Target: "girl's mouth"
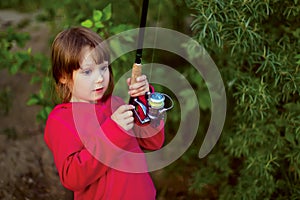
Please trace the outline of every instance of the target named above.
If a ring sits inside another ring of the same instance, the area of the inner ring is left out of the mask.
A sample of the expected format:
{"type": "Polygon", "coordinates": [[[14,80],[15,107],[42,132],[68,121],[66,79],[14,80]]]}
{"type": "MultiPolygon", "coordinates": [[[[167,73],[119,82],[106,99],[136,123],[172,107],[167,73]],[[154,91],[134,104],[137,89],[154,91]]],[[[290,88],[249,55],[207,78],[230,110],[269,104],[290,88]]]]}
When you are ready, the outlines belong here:
{"type": "Polygon", "coordinates": [[[103,88],[98,88],[94,90],[95,92],[99,92],[103,90],[103,88]]]}

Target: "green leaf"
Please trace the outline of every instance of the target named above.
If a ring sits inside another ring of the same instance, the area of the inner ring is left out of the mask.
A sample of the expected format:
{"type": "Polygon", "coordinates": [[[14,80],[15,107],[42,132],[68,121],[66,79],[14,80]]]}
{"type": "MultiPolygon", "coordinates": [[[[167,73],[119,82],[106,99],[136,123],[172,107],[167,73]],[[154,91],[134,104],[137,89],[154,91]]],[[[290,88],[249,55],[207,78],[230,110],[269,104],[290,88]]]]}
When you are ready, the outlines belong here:
{"type": "Polygon", "coordinates": [[[39,100],[36,96],[31,97],[29,100],[28,100],[26,104],[29,106],[36,105],[38,104],[39,100]]]}
{"type": "Polygon", "coordinates": [[[10,69],[10,73],[13,75],[17,73],[19,69],[19,65],[17,64],[13,64],[15,65],[12,65],[10,69]]]}
{"type": "Polygon", "coordinates": [[[98,21],[96,22],[95,23],[95,27],[98,28],[103,28],[104,26],[104,24],[102,22],[98,21]]]}
{"type": "Polygon", "coordinates": [[[110,19],[112,14],[112,11],[111,4],[108,4],[103,10],[103,15],[104,13],[103,20],[104,21],[106,21],[110,19]]]}
{"type": "Polygon", "coordinates": [[[42,109],[42,111],[41,109],[37,116],[37,119],[43,121],[45,121],[46,120],[48,115],[47,114],[45,110],[46,109],[42,109]]]}
{"type": "Polygon", "coordinates": [[[295,138],[294,133],[288,132],[286,132],[285,135],[286,140],[293,144],[294,144],[295,141],[294,140],[295,138]]]}
{"type": "Polygon", "coordinates": [[[33,76],[30,81],[31,84],[37,83],[42,80],[41,79],[41,78],[37,76],[33,76]]]}
{"type": "Polygon", "coordinates": [[[37,119],[40,121],[44,121],[44,122],[46,121],[48,116],[52,110],[52,107],[51,106],[47,106],[45,107],[41,110],[40,111],[37,116],[37,119]]]}
{"type": "Polygon", "coordinates": [[[48,117],[48,115],[49,115],[53,108],[51,106],[47,106],[45,107],[45,111],[48,117]]]}
{"type": "Polygon", "coordinates": [[[89,19],[86,20],[82,22],[81,21],[81,25],[87,28],[91,28],[93,26],[93,22],[89,19]]]}
{"type": "Polygon", "coordinates": [[[183,99],[184,99],[185,109],[181,112],[183,112],[183,118],[185,118],[189,112],[192,112],[195,108],[196,110],[198,105],[199,106],[198,102],[195,98],[191,98],[191,96],[194,96],[194,91],[190,89],[187,89],[183,90],[179,92],[179,96],[183,99]]]}
{"type": "Polygon", "coordinates": [[[122,44],[119,42],[121,41],[113,40],[111,41],[110,42],[110,47],[112,52],[116,54],[114,55],[122,55],[123,50],[122,49],[122,44]]]}
{"type": "Polygon", "coordinates": [[[202,94],[198,95],[199,97],[199,105],[201,109],[205,110],[210,108],[211,101],[210,96],[208,92],[203,92],[202,94]]]}
{"type": "Polygon", "coordinates": [[[300,54],[297,55],[293,58],[297,59],[296,64],[300,65],[300,54]]]}
{"type": "Polygon", "coordinates": [[[113,34],[117,34],[130,29],[133,29],[134,27],[130,25],[126,24],[120,24],[118,25],[113,26],[110,28],[110,32],[113,34]]]}
{"type": "Polygon", "coordinates": [[[94,22],[97,22],[101,20],[102,16],[103,16],[102,11],[98,10],[94,10],[93,13],[93,18],[94,22]]]}

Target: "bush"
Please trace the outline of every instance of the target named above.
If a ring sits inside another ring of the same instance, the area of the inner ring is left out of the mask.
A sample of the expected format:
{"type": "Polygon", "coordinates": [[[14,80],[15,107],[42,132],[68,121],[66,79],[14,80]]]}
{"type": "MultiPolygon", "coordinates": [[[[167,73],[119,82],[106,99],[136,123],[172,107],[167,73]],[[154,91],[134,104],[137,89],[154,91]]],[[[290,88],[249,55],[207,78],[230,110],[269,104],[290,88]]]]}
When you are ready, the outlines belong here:
{"type": "MultiPolygon", "coordinates": [[[[42,107],[38,114],[37,118],[39,121],[45,119],[48,115],[53,105],[49,91],[52,91],[51,87],[52,85],[50,79],[47,75],[48,74],[49,60],[43,55],[37,53],[33,55],[30,48],[24,50],[24,46],[30,38],[29,34],[25,33],[18,33],[16,29],[10,27],[6,30],[0,32],[0,44],[1,48],[0,55],[1,66],[0,69],[6,68],[10,74],[14,75],[19,72],[26,73],[31,75],[31,83],[33,83],[41,85],[41,89],[37,94],[33,94],[30,98],[27,103],[29,105],[38,105],[42,107]]],[[[9,88],[5,88],[1,93],[3,94],[0,104],[5,110],[7,114],[11,105],[11,97],[9,88]]]]}
{"type": "Polygon", "coordinates": [[[300,5],[297,0],[291,1],[284,0],[266,1],[255,0],[251,1],[237,0],[226,1],[194,0],[186,0],[187,4],[191,9],[194,19],[191,25],[195,39],[210,53],[222,74],[226,85],[228,100],[228,112],[226,126],[217,147],[206,159],[202,160],[202,164],[194,175],[192,190],[202,193],[213,188],[218,190],[216,197],[220,199],[298,199],[300,194],[300,153],[299,149],[300,135],[300,105],[299,101],[300,85],[300,33],[299,24],[300,5]]]}

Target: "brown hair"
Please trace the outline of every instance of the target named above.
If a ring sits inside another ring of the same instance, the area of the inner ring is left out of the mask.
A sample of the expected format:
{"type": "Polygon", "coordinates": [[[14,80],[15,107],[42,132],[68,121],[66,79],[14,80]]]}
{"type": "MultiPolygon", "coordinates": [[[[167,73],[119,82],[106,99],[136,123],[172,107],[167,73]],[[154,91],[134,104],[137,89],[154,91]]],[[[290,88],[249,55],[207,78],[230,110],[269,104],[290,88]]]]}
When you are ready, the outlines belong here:
{"type": "MultiPolygon", "coordinates": [[[[89,46],[97,51],[98,58],[97,62],[102,63],[103,61],[107,61],[110,63],[108,48],[104,45],[101,37],[96,33],[87,28],[81,27],[74,27],[63,31],[58,34],[54,40],[52,47],[51,59],[52,63],[52,74],[55,81],[56,85],[57,92],[61,100],[65,103],[70,101],[72,94],[68,86],[68,83],[62,83],[60,79],[65,78],[69,84],[72,79],[73,71],[80,68],[80,61],[82,58],[82,49],[87,46],[89,46]]],[[[108,89],[100,101],[104,101],[112,94],[114,86],[113,79],[113,75],[111,65],[109,65],[110,79],[108,89]]]]}

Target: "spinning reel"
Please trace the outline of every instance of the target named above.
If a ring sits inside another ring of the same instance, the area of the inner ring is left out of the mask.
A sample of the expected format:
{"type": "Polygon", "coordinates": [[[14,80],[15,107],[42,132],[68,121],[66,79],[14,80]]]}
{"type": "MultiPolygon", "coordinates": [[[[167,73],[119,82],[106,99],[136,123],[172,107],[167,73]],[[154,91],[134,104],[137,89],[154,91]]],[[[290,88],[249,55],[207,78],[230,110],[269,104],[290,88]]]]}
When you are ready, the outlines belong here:
{"type": "Polygon", "coordinates": [[[141,124],[146,124],[152,122],[155,126],[159,126],[160,120],[164,119],[165,113],[172,108],[174,104],[173,101],[170,96],[167,95],[162,93],[156,92],[150,93],[152,92],[148,92],[144,95],[146,100],[144,103],[141,99],[137,98],[130,98],[130,99],[129,103],[135,106],[135,108],[133,111],[135,119],[141,124]],[[167,99],[170,103],[169,102],[170,106],[166,107],[167,102],[166,101],[167,99]]]}

